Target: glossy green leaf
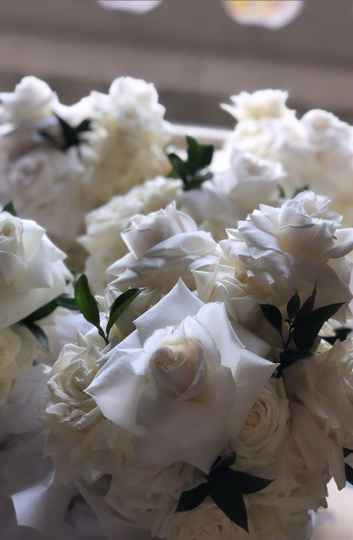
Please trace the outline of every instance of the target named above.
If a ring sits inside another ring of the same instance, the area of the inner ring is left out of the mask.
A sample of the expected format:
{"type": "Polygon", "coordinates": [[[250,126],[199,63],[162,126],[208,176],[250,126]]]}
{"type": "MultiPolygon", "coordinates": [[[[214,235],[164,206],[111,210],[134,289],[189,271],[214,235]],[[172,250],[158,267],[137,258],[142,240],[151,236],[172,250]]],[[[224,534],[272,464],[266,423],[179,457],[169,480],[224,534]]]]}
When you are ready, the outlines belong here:
{"type": "Polygon", "coordinates": [[[15,217],[17,217],[17,213],[14,205],[12,201],[10,201],[3,207],[2,211],[6,212],[10,214],[15,217]]]}
{"type": "Polygon", "coordinates": [[[141,291],[135,288],[133,288],[126,291],[116,298],[111,308],[108,322],[106,330],[107,337],[109,337],[110,332],[112,327],[118,320],[121,315],[127,310],[130,305],[137,297],[141,291]]]}
{"type": "Polygon", "coordinates": [[[282,334],[282,315],[279,309],[275,306],[267,304],[261,304],[260,307],[264,316],[269,323],[278,331],[281,336],[282,334]]]}
{"type": "Polygon", "coordinates": [[[203,483],[195,488],[187,491],[184,491],[180,497],[176,511],[177,512],[183,512],[190,511],[200,506],[209,494],[209,487],[208,483],[203,483]]]}
{"type": "Polygon", "coordinates": [[[317,337],[322,327],[330,318],[334,316],[339,309],[344,305],[342,302],[321,307],[304,316],[298,316],[294,323],[293,338],[296,345],[300,350],[308,351],[312,348],[317,337]]]}
{"type": "Polygon", "coordinates": [[[40,326],[34,323],[29,321],[24,320],[19,323],[24,326],[29,330],[39,343],[43,349],[48,350],[49,350],[49,344],[48,339],[45,333],[40,326]]]}
{"type": "Polygon", "coordinates": [[[80,311],[86,320],[96,327],[100,336],[104,339],[106,343],[108,342],[107,338],[103,330],[100,325],[100,315],[98,305],[95,299],[90,290],[88,282],[86,275],[82,274],[75,283],[74,287],[75,293],[75,300],[77,304],[80,311]]]}
{"type": "Polygon", "coordinates": [[[291,320],[295,318],[298,313],[300,309],[301,301],[300,303],[300,298],[297,292],[291,297],[287,305],[287,311],[288,319],[291,320]]]}

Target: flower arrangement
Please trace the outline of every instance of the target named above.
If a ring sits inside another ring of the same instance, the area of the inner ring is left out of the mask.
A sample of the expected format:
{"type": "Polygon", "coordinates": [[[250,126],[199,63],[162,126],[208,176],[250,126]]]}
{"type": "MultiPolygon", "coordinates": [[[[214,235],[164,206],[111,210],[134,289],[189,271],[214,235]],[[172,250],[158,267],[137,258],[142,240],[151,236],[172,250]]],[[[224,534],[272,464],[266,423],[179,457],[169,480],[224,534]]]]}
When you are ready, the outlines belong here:
{"type": "Polygon", "coordinates": [[[39,197],[45,177],[22,170],[26,191],[9,182],[0,216],[0,460],[1,495],[10,507],[6,535],[30,526],[34,534],[49,535],[55,522],[55,538],[86,538],[85,522],[100,537],[115,538],[119,531],[138,539],[145,533],[165,540],[302,540],[311,537],[314,513],[327,506],[327,485],[332,479],[340,490],[353,480],[353,412],[352,271],[353,231],[349,205],[353,128],[325,111],[312,111],[300,119],[286,106],[286,93],[271,90],[236,96],[226,108],[239,120],[221,151],[187,136],[185,152],[168,147],[168,131],[155,89],[143,81],[117,79],[107,95],[94,93],[70,108],[63,106],[45,83],[28,77],[2,99],[2,146],[8,178],[15,178],[24,155],[35,171],[38,151],[46,164],[60,158],[66,185],[90,194],[89,209],[72,199],[80,224],[86,211],[86,231],[65,231],[87,251],[84,273],[74,277],[64,264],[65,254],[48,238],[43,225],[61,237],[54,213],[38,223],[16,215],[17,200],[24,214],[37,213],[30,200],[49,211],[48,196],[59,202],[62,194],[53,188],[59,177],[48,176],[43,202],[39,197]],[[82,172],[66,175],[74,160],[82,172]]]}

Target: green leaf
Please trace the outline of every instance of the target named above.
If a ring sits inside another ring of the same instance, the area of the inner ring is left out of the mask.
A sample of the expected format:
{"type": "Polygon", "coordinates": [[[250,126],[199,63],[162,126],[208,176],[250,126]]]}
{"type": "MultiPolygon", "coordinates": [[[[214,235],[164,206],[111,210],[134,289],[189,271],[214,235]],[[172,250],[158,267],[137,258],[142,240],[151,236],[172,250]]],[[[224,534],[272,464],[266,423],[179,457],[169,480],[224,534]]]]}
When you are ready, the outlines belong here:
{"type": "Polygon", "coordinates": [[[279,197],[284,199],[285,197],[286,199],[286,194],[284,189],[283,186],[278,184],[277,187],[279,193],[279,197]]]}
{"type": "Polygon", "coordinates": [[[345,464],[346,481],[352,485],[353,485],[353,470],[349,465],[345,464]]]}
{"type": "Polygon", "coordinates": [[[206,498],[209,494],[209,487],[208,483],[203,483],[195,488],[184,492],[181,494],[176,511],[177,512],[183,512],[190,511],[198,507],[206,498]]]}
{"type": "Polygon", "coordinates": [[[333,345],[338,341],[342,342],[345,341],[352,331],[352,328],[346,327],[340,327],[335,329],[335,335],[333,336],[319,336],[323,339],[330,344],[333,345]]]}
{"type": "Polygon", "coordinates": [[[248,522],[247,511],[241,490],[241,486],[238,481],[237,473],[230,469],[220,469],[217,473],[212,475],[209,480],[210,494],[211,497],[215,503],[224,513],[228,518],[239,526],[248,531],[248,522]]]}
{"type": "Polygon", "coordinates": [[[210,173],[204,173],[196,176],[192,178],[193,179],[189,181],[185,183],[184,184],[184,188],[183,186],[184,191],[188,191],[200,188],[204,182],[212,178],[213,174],[209,172],[210,173]]]}
{"type": "Polygon", "coordinates": [[[300,187],[295,190],[293,194],[293,198],[294,198],[299,194],[310,189],[310,186],[308,185],[304,185],[300,187]]]}
{"type": "Polygon", "coordinates": [[[298,316],[295,321],[293,327],[293,338],[296,345],[300,350],[310,351],[322,327],[345,303],[338,303],[321,307],[304,316],[298,316]]]}
{"type": "Polygon", "coordinates": [[[269,323],[278,331],[281,336],[282,334],[282,315],[279,309],[275,306],[274,306],[267,304],[260,304],[260,307],[264,316],[269,323]]]}
{"type": "Polygon", "coordinates": [[[57,140],[55,136],[49,132],[44,130],[40,130],[39,133],[42,138],[51,144],[56,148],[64,152],[74,146],[80,147],[79,146],[81,143],[81,135],[85,132],[91,130],[91,120],[86,119],[76,126],[72,126],[62,118],[59,115],[55,114],[57,120],[61,131],[61,140],[57,140]]]}
{"type": "Polygon", "coordinates": [[[265,479],[241,472],[237,471],[236,473],[238,481],[241,487],[241,492],[244,494],[249,494],[256,493],[263,490],[271,484],[272,480],[265,479]]]}
{"type": "Polygon", "coordinates": [[[126,291],[116,298],[111,308],[108,322],[106,330],[107,338],[109,336],[111,329],[116,322],[123,313],[137,297],[141,291],[135,288],[133,288],[126,291]]]}
{"type": "Polygon", "coordinates": [[[77,304],[80,311],[86,320],[96,327],[99,333],[106,343],[108,342],[107,338],[103,330],[100,325],[100,315],[98,305],[95,299],[90,290],[88,282],[86,275],[82,274],[75,283],[74,287],[75,295],[75,300],[77,304]]]}
{"type": "Polygon", "coordinates": [[[300,298],[297,292],[291,297],[287,305],[287,312],[288,318],[290,321],[294,319],[298,313],[300,309],[300,298]]]}
{"type": "Polygon", "coordinates": [[[187,145],[188,167],[190,174],[195,174],[199,171],[203,170],[211,164],[213,158],[214,152],[214,145],[205,145],[198,143],[198,141],[192,137],[188,136],[186,137],[187,145]]]}
{"type": "Polygon", "coordinates": [[[24,320],[19,323],[20,324],[21,324],[27,328],[37,340],[40,344],[45,350],[49,350],[49,344],[48,339],[45,333],[40,326],[39,326],[33,322],[32,322],[24,320]]]}
{"type": "Polygon", "coordinates": [[[186,136],[187,146],[187,159],[184,160],[174,153],[167,154],[172,167],[172,171],[169,176],[173,178],[180,178],[183,182],[183,189],[187,191],[200,188],[205,181],[211,179],[213,175],[212,171],[207,170],[212,161],[214,153],[214,146],[200,144],[197,140],[192,137],[186,136]]]}
{"type": "Polygon", "coordinates": [[[10,214],[15,217],[17,217],[17,213],[14,205],[12,201],[10,201],[3,207],[2,211],[6,212],[10,214]]]}
{"type": "Polygon", "coordinates": [[[212,466],[210,472],[210,476],[220,469],[223,469],[231,467],[235,463],[236,459],[236,452],[232,452],[224,456],[220,457],[219,456],[212,466]]]}
{"type": "Polygon", "coordinates": [[[317,291],[317,287],[315,283],[312,293],[303,304],[298,314],[301,317],[309,314],[313,311],[316,299],[317,291]]]}
{"type": "Polygon", "coordinates": [[[287,351],[283,351],[280,355],[280,365],[278,369],[277,375],[281,376],[284,370],[285,369],[291,366],[296,363],[300,360],[307,358],[308,354],[306,351],[301,351],[285,350],[287,351]]]}
{"type": "Polygon", "coordinates": [[[76,126],[72,126],[58,115],[55,115],[58,121],[61,128],[63,140],[62,150],[65,151],[74,146],[78,146],[81,142],[81,134],[91,129],[91,121],[88,119],[83,120],[80,124],[76,126]]]}
{"type": "Polygon", "coordinates": [[[76,298],[71,298],[65,295],[63,295],[58,297],[56,301],[58,306],[61,307],[74,311],[79,311],[79,308],[75,299],[76,298]]]}
{"type": "Polygon", "coordinates": [[[170,153],[172,154],[168,154],[168,158],[172,166],[172,172],[170,173],[170,177],[181,179],[184,181],[187,181],[188,173],[188,171],[184,161],[176,154],[174,153],[170,153]]]}
{"type": "Polygon", "coordinates": [[[54,300],[43,306],[32,313],[23,320],[23,322],[28,323],[33,323],[42,319],[48,316],[52,313],[54,312],[57,307],[57,302],[55,298],[54,300]]]}

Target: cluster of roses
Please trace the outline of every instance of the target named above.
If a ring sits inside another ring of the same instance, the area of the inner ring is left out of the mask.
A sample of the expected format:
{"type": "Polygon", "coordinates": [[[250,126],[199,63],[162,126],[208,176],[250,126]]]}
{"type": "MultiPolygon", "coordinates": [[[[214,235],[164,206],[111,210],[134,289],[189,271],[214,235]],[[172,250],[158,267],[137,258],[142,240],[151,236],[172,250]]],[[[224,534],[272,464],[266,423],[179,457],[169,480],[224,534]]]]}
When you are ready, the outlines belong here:
{"type": "MultiPolygon", "coordinates": [[[[98,518],[102,532],[111,539],[120,531],[143,538],[144,532],[167,540],[224,540],[252,538],[256,540],[297,540],[311,537],[312,513],[327,505],[327,485],[332,478],[340,490],[351,477],[350,461],[353,448],[353,356],[351,300],[353,229],[346,211],[340,216],[342,190],[353,169],[353,129],[328,113],[313,110],[300,120],[286,107],[284,93],[272,91],[238,95],[231,110],[239,122],[224,149],[215,155],[212,147],[188,138],[185,153],[165,152],[165,122],[153,87],[141,81],[116,80],[109,95],[93,94],[72,108],[62,107],[43,83],[28,78],[2,100],[4,152],[9,178],[29,179],[28,194],[39,193],[32,186],[43,186],[42,168],[38,178],[35,164],[39,155],[46,167],[58,158],[68,167],[73,158],[81,168],[80,176],[65,176],[65,182],[110,201],[86,215],[87,231],[79,240],[88,253],[84,275],[75,280],[63,264],[64,255],[34,222],[16,217],[10,204],[0,214],[0,437],[0,463],[1,495],[11,497],[18,527],[33,527],[44,535],[55,528],[57,537],[88,538],[82,524],[98,518]],[[32,167],[32,177],[19,163],[25,158],[32,167]],[[34,147],[19,149],[30,137],[34,147]],[[17,146],[16,158],[8,149],[17,146]]],[[[61,175],[49,175],[44,198],[58,196],[54,189],[61,175]]],[[[22,199],[16,179],[11,197],[22,199]]],[[[22,200],[24,213],[36,209],[22,200]]]]}

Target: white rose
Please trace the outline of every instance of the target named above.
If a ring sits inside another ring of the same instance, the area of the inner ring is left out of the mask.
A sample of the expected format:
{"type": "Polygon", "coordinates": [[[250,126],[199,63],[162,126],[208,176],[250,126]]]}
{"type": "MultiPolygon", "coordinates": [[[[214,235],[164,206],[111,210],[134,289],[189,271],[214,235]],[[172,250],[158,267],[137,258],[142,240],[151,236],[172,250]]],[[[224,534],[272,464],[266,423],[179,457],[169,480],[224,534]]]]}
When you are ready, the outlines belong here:
{"type": "Polygon", "coordinates": [[[245,346],[260,356],[267,357],[270,351],[270,347],[264,340],[259,337],[259,323],[261,323],[262,315],[258,302],[254,297],[249,295],[242,282],[235,277],[234,267],[226,264],[217,264],[208,269],[195,270],[193,273],[196,285],[197,294],[202,301],[206,303],[211,302],[222,302],[225,306],[232,325],[234,329],[241,339],[245,346]]]}
{"type": "Polygon", "coordinates": [[[216,239],[224,239],[226,235],[226,228],[234,226],[239,219],[245,219],[248,213],[253,211],[260,203],[273,203],[278,196],[278,185],[284,175],[283,169],[279,163],[273,163],[256,157],[248,153],[240,152],[236,149],[232,153],[230,162],[231,166],[229,170],[215,175],[212,181],[206,182],[200,190],[193,190],[182,194],[180,198],[181,206],[199,223],[209,230],[216,239]]]}
{"type": "Polygon", "coordinates": [[[180,181],[159,177],[132,189],[125,195],[114,197],[110,202],[86,215],[86,233],[79,240],[89,254],[86,264],[86,273],[93,288],[98,292],[104,289],[107,284],[106,270],[113,263],[125,255],[128,249],[120,235],[128,226],[132,217],[137,214],[147,214],[163,208],[176,199],[180,189],[180,181]]]}
{"type": "Polygon", "coordinates": [[[38,146],[27,149],[17,149],[15,157],[10,156],[5,162],[5,171],[6,179],[0,191],[0,199],[13,201],[19,215],[36,221],[46,228],[51,238],[67,251],[72,249],[77,237],[82,231],[85,212],[90,209],[92,204],[83,188],[81,180],[82,171],[75,152],[63,153],[53,148],[38,146]]]}
{"type": "Polygon", "coordinates": [[[297,188],[306,185],[319,192],[330,197],[332,201],[333,208],[344,216],[344,222],[349,226],[353,225],[352,200],[352,194],[350,188],[353,177],[353,130],[352,126],[340,120],[329,112],[318,110],[312,110],[305,114],[301,120],[301,124],[303,131],[303,140],[299,142],[288,142],[278,157],[288,173],[284,186],[292,192],[297,188]]]}
{"type": "Polygon", "coordinates": [[[246,221],[240,221],[237,229],[228,231],[229,240],[222,241],[221,245],[227,256],[233,263],[237,277],[247,288],[249,293],[266,302],[283,306],[296,291],[303,294],[304,298],[309,296],[316,282],[318,293],[317,306],[339,302],[349,302],[351,298],[350,283],[351,265],[346,255],[353,249],[353,229],[342,229],[340,216],[330,211],[330,199],[306,191],[287,201],[279,208],[262,205],[249,216],[246,221]]]}
{"type": "Polygon", "coordinates": [[[294,491],[298,495],[298,499],[306,501],[306,507],[315,510],[326,505],[327,484],[333,476],[337,485],[341,490],[345,485],[345,475],[342,449],[343,445],[338,433],[326,426],[315,409],[304,404],[300,394],[296,395],[290,387],[289,372],[286,376],[285,384],[288,389],[288,394],[291,404],[290,412],[291,412],[290,432],[287,442],[287,448],[283,455],[284,460],[282,466],[283,484],[291,485],[293,481],[297,485],[294,491]]]}
{"type": "Polygon", "coordinates": [[[229,422],[232,417],[232,434],[237,435],[246,419],[249,410],[263,386],[273,372],[274,365],[245,349],[232,329],[222,304],[203,304],[180,281],[169,294],[156,305],[135,321],[137,330],[108,354],[106,363],[90,385],[87,391],[95,400],[103,415],[119,426],[136,435],[136,452],[142,463],[165,466],[177,462],[186,462],[207,472],[214,461],[227,446],[230,437],[229,422]]]}
{"type": "Polygon", "coordinates": [[[353,374],[352,365],[351,340],[342,343],[338,342],[333,346],[320,347],[319,352],[323,348],[322,352],[290,368],[285,376],[287,388],[318,420],[326,432],[331,434],[341,445],[349,448],[353,448],[353,429],[351,420],[353,411],[353,374]]]}
{"type": "Polygon", "coordinates": [[[200,267],[212,264],[218,259],[218,246],[209,233],[197,230],[196,224],[191,217],[176,209],[175,204],[171,204],[166,208],[145,216],[137,214],[131,221],[130,226],[121,236],[129,251],[127,255],[113,264],[108,270],[109,275],[115,279],[111,282],[110,287],[121,289],[129,287],[148,287],[162,292],[168,292],[180,276],[191,287],[195,286],[192,271],[200,267]]]}
{"type": "Polygon", "coordinates": [[[79,334],[85,335],[88,331],[92,329],[92,325],[85,319],[81,313],[63,308],[59,307],[45,319],[41,319],[37,324],[43,329],[47,337],[49,346],[49,351],[46,357],[46,363],[52,365],[57,361],[63,347],[71,343],[75,343],[78,338],[79,334]]]}
{"type": "Polygon", "coordinates": [[[267,385],[255,402],[252,407],[245,423],[239,435],[232,443],[237,455],[237,465],[248,470],[265,467],[277,462],[283,449],[284,444],[289,432],[289,405],[282,381],[276,379],[267,385]]]}
{"type": "Polygon", "coordinates": [[[82,476],[88,483],[92,483],[108,472],[111,473],[111,455],[113,451],[117,466],[124,453],[130,451],[130,441],[120,435],[120,431],[116,429],[102,417],[101,413],[94,400],[87,393],[87,389],[99,370],[103,349],[105,345],[102,339],[94,329],[84,336],[78,336],[77,344],[68,344],[63,348],[57,361],[54,365],[48,384],[49,396],[46,412],[46,418],[49,431],[49,452],[53,459],[60,476],[66,481],[82,476]]]}
{"type": "Polygon", "coordinates": [[[42,228],[33,221],[23,220],[3,211],[0,215],[0,293],[1,301],[0,328],[5,328],[21,320],[65,291],[65,280],[71,277],[63,262],[65,255],[49,239],[42,228]]]}
{"type": "Polygon", "coordinates": [[[55,94],[45,82],[33,76],[26,76],[16,86],[14,92],[8,93],[0,93],[0,101],[2,109],[2,121],[8,122],[17,127],[33,126],[46,119],[52,115],[53,109],[56,103],[57,99],[55,94]]]}
{"type": "Polygon", "coordinates": [[[282,91],[269,89],[257,91],[252,94],[245,92],[231,98],[233,105],[227,105],[223,106],[238,122],[235,130],[227,143],[228,149],[235,148],[253,153],[259,157],[275,160],[277,152],[288,141],[302,140],[302,128],[296,117],[295,112],[289,109],[286,104],[288,94],[282,91]]]}
{"type": "Polygon", "coordinates": [[[27,330],[18,326],[13,327],[0,330],[0,406],[6,403],[14,382],[20,375],[30,368],[33,362],[35,350],[34,341],[27,330]]]}
{"type": "Polygon", "coordinates": [[[322,110],[311,110],[300,119],[296,117],[295,111],[288,109],[285,104],[287,96],[284,92],[265,90],[251,94],[243,93],[232,98],[234,106],[225,106],[227,110],[237,118],[238,124],[226,147],[226,155],[233,148],[249,151],[255,156],[265,157],[276,162],[282,166],[286,174],[282,182],[288,194],[293,194],[296,189],[306,186],[331,198],[334,209],[344,216],[344,222],[350,227],[353,223],[352,198],[350,187],[353,176],[353,127],[330,113],[322,110]]]}
{"type": "Polygon", "coordinates": [[[167,536],[168,540],[241,540],[251,539],[255,540],[255,537],[233,523],[212,501],[207,500],[193,511],[178,513],[170,517],[167,530],[167,536]]]}
{"type": "Polygon", "coordinates": [[[248,511],[248,515],[250,523],[250,529],[253,533],[256,540],[309,540],[312,538],[313,528],[311,517],[308,510],[296,496],[282,497],[275,500],[270,497],[266,499],[265,495],[255,495],[247,496],[248,511]]]}
{"type": "Polygon", "coordinates": [[[191,489],[200,483],[203,478],[199,471],[188,465],[180,463],[165,468],[141,466],[135,462],[131,462],[122,468],[117,475],[113,475],[109,490],[104,499],[108,506],[112,509],[121,517],[133,526],[151,531],[152,537],[164,537],[164,528],[169,516],[174,512],[181,494],[186,490],[191,489]]]}
{"type": "Polygon", "coordinates": [[[14,434],[18,435],[36,432],[43,430],[44,426],[44,415],[47,396],[47,383],[50,371],[48,366],[42,364],[38,364],[31,367],[19,375],[14,382],[6,404],[0,410],[0,425],[5,434],[14,434]]]}
{"type": "Polygon", "coordinates": [[[91,138],[91,145],[96,157],[87,162],[87,179],[98,200],[103,203],[110,199],[113,195],[126,192],[133,186],[140,183],[144,180],[167,172],[169,167],[164,150],[165,145],[169,142],[169,126],[164,119],[165,108],[158,103],[158,95],[153,85],[141,80],[125,77],[114,80],[107,95],[95,92],[91,94],[94,128],[91,138]]]}

